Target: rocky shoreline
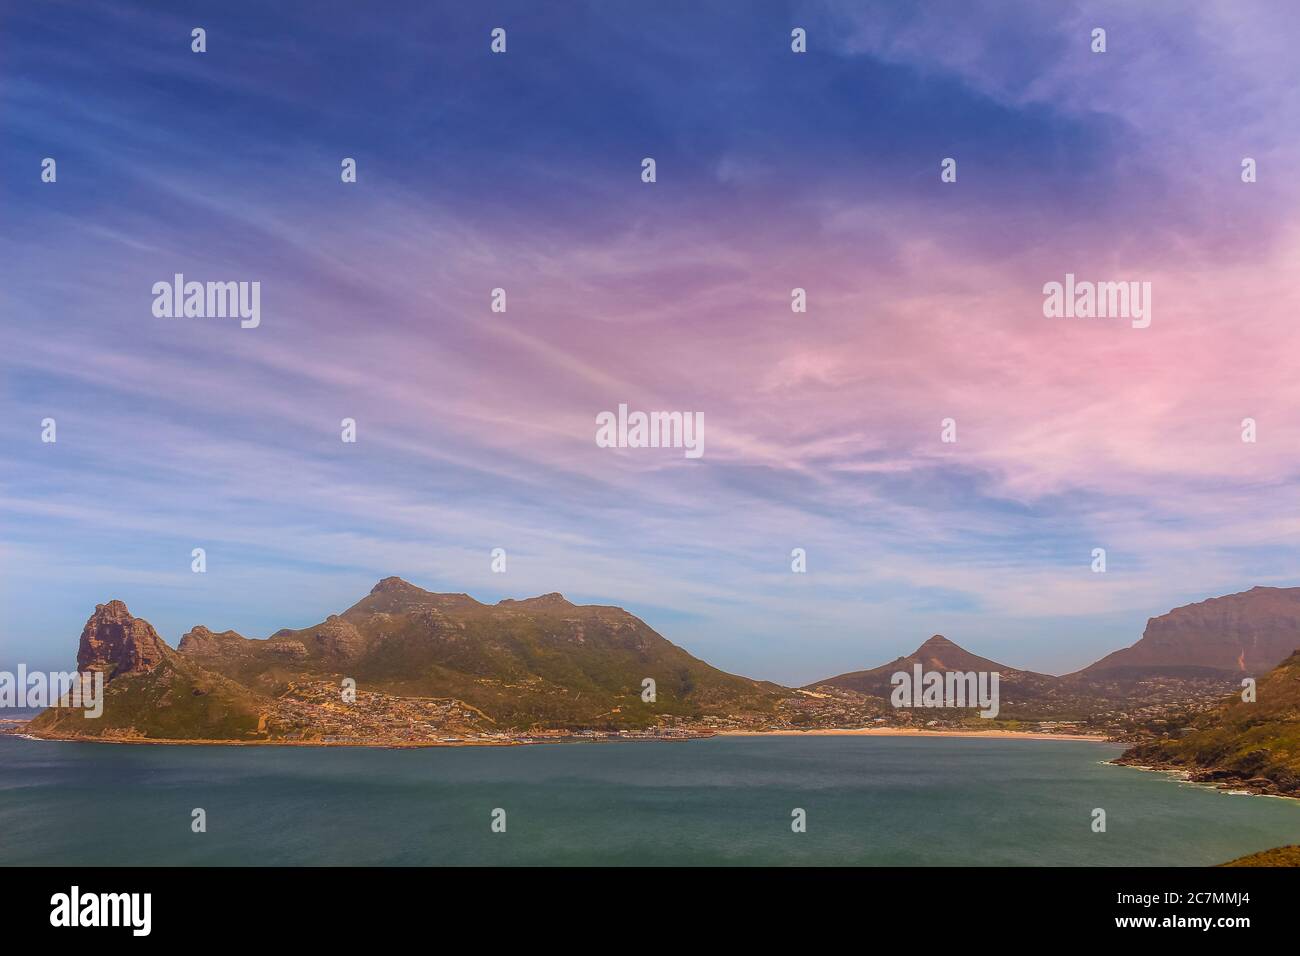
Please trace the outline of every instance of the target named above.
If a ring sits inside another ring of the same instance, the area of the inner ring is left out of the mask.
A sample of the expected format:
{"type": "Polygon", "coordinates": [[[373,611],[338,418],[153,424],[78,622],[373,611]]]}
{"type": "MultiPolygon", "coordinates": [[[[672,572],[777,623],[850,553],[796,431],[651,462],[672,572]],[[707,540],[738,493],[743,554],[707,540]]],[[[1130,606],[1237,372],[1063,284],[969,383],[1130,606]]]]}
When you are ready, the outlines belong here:
{"type": "Polygon", "coordinates": [[[1166,761],[1152,762],[1149,758],[1126,753],[1109,762],[1116,765],[1126,766],[1142,770],[1179,774],[1188,782],[1210,785],[1222,790],[1244,791],[1254,795],[1276,796],[1300,799],[1300,781],[1279,781],[1263,776],[1246,777],[1239,773],[1225,768],[1192,766],[1166,761]]]}

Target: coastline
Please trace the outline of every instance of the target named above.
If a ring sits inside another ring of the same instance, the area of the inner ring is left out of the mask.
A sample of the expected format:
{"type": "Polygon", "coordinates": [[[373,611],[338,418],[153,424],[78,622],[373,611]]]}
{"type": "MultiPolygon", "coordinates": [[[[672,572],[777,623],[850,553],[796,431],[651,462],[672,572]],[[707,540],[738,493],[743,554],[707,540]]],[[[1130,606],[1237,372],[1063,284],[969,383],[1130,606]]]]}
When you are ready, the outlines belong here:
{"type": "Polygon", "coordinates": [[[328,741],[272,740],[188,739],[129,737],[79,736],[66,736],[25,733],[10,733],[6,736],[36,741],[128,745],[181,746],[272,747],[356,747],[386,749],[413,749],[437,747],[497,746],[520,746],[549,741],[419,741],[328,741]]]}
{"type": "Polygon", "coordinates": [[[1161,774],[1172,780],[1227,794],[1275,797],[1291,800],[1300,800],[1300,791],[1289,791],[1279,788],[1275,782],[1269,780],[1267,784],[1252,781],[1260,778],[1246,778],[1233,771],[1217,767],[1198,767],[1166,763],[1146,764],[1124,759],[1123,755],[1108,762],[1112,765],[1148,772],[1161,774]]]}
{"type": "Polygon", "coordinates": [[[913,728],[874,728],[837,728],[762,730],[724,730],[687,737],[635,737],[592,739],[570,736],[542,739],[435,741],[342,741],[187,739],[87,736],[66,736],[11,732],[5,735],[31,740],[129,745],[177,746],[285,747],[363,747],[385,749],[417,749],[443,747],[502,747],[573,743],[639,742],[644,741],[679,742],[717,737],[866,736],[903,737],[1069,740],[1109,743],[1110,739],[1099,735],[1048,733],[1002,730],[933,730],[913,728]]]}

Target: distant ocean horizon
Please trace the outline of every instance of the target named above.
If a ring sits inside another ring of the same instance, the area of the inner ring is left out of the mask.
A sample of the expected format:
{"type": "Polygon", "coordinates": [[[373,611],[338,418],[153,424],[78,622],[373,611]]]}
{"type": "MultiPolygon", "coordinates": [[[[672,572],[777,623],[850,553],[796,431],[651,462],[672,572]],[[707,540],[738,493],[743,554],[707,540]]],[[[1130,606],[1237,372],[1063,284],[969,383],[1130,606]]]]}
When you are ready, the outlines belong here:
{"type": "Polygon", "coordinates": [[[126,746],[0,737],[0,864],[5,865],[1081,865],[1112,866],[1209,865],[1300,839],[1300,801],[1232,795],[1159,774],[1107,764],[1124,746],[1087,741],[889,737],[720,737],[677,743],[648,742],[418,749],[179,746],[126,746]],[[1106,833],[1092,832],[1094,809],[1106,810],[1106,833]],[[204,810],[207,832],[191,832],[193,810],[204,810]],[[792,812],[806,815],[807,832],[791,832],[792,812]],[[492,832],[493,814],[503,809],[506,832],[492,832]]]}

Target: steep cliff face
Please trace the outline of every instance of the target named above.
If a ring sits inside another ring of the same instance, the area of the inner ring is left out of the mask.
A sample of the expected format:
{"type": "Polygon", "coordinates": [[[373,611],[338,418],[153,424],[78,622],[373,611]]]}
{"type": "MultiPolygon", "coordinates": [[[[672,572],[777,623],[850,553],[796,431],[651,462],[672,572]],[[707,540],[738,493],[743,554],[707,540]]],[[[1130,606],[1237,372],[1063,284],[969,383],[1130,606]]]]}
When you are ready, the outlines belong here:
{"type": "Polygon", "coordinates": [[[1300,647],[1300,588],[1255,587],[1250,590],[1183,606],[1150,620],[1141,639],[1131,647],[1111,653],[1078,674],[1094,678],[1107,672],[1172,673],[1200,670],[1234,675],[1264,675],[1300,647]]]}
{"type": "Polygon", "coordinates": [[[106,681],[133,673],[148,673],[162,663],[170,652],[155,630],[147,621],[133,617],[122,600],[113,600],[105,604],[98,605],[82,631],[77,659],[79,671],[104,671],[106,681]]]}

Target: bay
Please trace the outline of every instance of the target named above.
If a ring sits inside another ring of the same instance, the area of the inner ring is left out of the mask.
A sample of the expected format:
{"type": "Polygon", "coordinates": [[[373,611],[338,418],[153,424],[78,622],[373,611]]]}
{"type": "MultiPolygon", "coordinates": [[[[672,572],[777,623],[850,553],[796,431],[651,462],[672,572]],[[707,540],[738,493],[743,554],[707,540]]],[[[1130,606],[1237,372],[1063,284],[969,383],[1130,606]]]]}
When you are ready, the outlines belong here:
{"type": "Polygon", "coordinates": [[[716,737],[691,741],[412,749],[110,745],[0,737],[0,864],[9,865],[996,865],[1207,865],[1300,839],[1300,801],[1233,795],[1148,772],[1106,764],[1123,746],[1085,741],[967,738],[716,737]],[[793,809],[806,811],[807,833],[791,832],[793,809]],[[1106,810],[1107,832],[1091,831],[1093,808],[1106,810]],[[191,832],[193,809],[206,811],[207,832],[191,832]],[[491,832],[493,810],[506,813],[506,833],[491,832]]]}

